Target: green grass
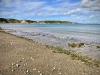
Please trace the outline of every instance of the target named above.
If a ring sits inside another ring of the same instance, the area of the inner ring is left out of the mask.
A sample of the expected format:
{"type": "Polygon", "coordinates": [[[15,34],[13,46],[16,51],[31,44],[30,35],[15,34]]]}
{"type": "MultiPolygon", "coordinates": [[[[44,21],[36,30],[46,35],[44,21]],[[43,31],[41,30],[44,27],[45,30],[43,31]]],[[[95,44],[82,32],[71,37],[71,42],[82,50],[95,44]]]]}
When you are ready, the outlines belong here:
{"type": "MultiPolygon", "coordinates": [[[[99,67],[100,65],[100,60],[95,60],[97,59],[93,60],[93,59],[86,56],[84,56],[80,55],[73,50],[65,50],[59,47],[54,47],[52,52],[54,53],[58,53],[65,54],[70,56],[72,60],[80,60],[81,61],[86,65],[93,67],[94,66],[99,67]]],[[[49,47],[50,49],[50,46],[49,47]]]]}
{"type": "Polygon", "coordinates": [[[100,48],[100,46],[95,46],[98,48],[100,48]]]}
{"type": "Polygon", "coordinates": [[[69,48],[70,47],[74,47],[72,48],[78,47],[79,48],[84,46],[84,43],[78,43],[80,44],[71,43],[73,44],[68,43],[69,48]]]}

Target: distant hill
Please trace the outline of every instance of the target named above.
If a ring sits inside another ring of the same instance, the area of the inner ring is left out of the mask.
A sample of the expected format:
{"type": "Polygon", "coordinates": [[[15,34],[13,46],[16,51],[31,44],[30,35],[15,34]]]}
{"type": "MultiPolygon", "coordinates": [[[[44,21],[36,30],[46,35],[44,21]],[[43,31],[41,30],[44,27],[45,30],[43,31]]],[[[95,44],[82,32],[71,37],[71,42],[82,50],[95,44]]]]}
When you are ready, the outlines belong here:
{"type": "Polygon", "coordinates": [[[74,22],[64,21],[39,21],[39,23],[43,24],[47,23],[45,24],[72,24],[74,22]]]}
{"type": "Polygon", "coordinates": [[[37,21],[25,20],[23,20],[11,19],[0,18],[0,23],[37,23],[37,21]]]}
{"type": "Polygon", "coordinates": [[[40,24],[77,24],[75,22],[63,21],[51,21],[53,20],[49,21],[49,20],[44,21],[40,21],[36,22],[38,21],[27,20],[23,20],[11,19],[0,18],[0,23],[33,23],[37,24],[35,23],[40,24]]]}

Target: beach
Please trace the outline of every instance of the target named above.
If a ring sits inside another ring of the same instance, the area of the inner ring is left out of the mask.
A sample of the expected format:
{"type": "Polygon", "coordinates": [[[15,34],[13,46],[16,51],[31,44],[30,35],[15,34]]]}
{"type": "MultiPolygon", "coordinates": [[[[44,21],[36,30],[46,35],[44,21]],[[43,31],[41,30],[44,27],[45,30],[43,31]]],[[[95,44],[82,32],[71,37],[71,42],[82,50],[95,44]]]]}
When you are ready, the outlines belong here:
{"type": "Polygon", "coordinates": [[[84,62],[83,62],[79,60],[72,60],[70,56],[62,53],[56,53],[52,52],[53,50],[52,48],[48,48],[44,45],[38,43],[32,40],[31,40],[21,37],[16,36],[8,33],[1,30],[0,31],[0,75],[100,75],[100,67],[92,66],[85,65],[84,62]]]}
{"type": "Polygon", "coordinates": [[[57,46],[63,48],[61,49],[69,50],[73,50],[80,54],[84,56],[84,55],[94,59],[99,59],[100,61],[100,32],[99,34],[100,30],[100,25],[98,24],[21,24],[9,23],[11,24],[7,23],[3,23],[5,24],[0,24],[0,27],[6,32],[8,32],[14,35],[27,38],[28,39],[34,40],[35,41],[43,45],[47,45],[57,47],[57,46]],[[68,44],[76,45],[75,47],[69,46],[68,44]],[[79,45],[83,44],[83,46],[81,47],[76,46],[79,45]]]}

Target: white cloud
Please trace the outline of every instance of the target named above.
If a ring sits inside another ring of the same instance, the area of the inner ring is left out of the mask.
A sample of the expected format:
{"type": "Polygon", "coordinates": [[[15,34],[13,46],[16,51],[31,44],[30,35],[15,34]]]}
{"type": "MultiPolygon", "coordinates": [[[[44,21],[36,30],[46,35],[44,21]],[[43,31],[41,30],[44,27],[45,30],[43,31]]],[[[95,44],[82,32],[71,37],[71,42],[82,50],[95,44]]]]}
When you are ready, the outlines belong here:
{"type": "Polygon", "coordinates": [[[21,0],[1,0],[0,6],[3,6],[4,4],[4,7],[17,7],[19,4],[20,6],[21,0]]]}
{"type": "Polygon", "coordinates": [[[64,15],[71,14],[77,14],[82,12],[82,9],[78,8],[72,10],[70,10],[67,12],[63,12],[64,15]]]}
{"type": "Polygon", "coordinates": [[[44,15],[42,14],[44,13],[38,13],[35,15],[40,16],[44,15]]]}
{"type": "Polygon", "coordinates": [[[18,11],[14,11],[10,12],[2,11],[4,12],[0,12],[0,17],[9,16],[20,14],[20,12],[18,11]]]}
{"type": "Polygon", "coordinates": [[[86,18],[78,17],[76,19],[81,21],[86,20],[86,18]]]}
{"type": "Polygon", "coordinates": [[[92,15],[88,18],[90,19],[94,18],[94,15],[92,15]]]}
{"type": "Polygon", "coordinates": [[[100,0],[82,0],[81,5],[83,7],[87,7],[92,9],[93,10],[100,10],[100,0]]]}
{"type": "Polygon", "coordinates": [[[75,17],[77,15],[71,15],[71,17],[75,17]]]}

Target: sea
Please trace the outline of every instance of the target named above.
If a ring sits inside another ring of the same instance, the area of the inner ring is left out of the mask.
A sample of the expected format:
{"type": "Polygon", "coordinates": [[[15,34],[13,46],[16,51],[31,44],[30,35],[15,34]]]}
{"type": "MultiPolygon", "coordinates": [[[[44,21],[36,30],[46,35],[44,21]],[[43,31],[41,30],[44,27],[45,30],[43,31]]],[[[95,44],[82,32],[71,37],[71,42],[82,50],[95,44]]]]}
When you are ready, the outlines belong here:
{"type": "MultiPolygon", "coordinates": [[[[0,27],[5,31],[15,35],[26,37],[26,38],[31,39],[41,44],[45,45],[58,46],[62,48],[67,50],[72,48],[68,47],[68,43],[82,43],[89,44],[94,43],[91,45],[100,45],[100,24],[25,24],[9,23],[3,23],[5,24],[0,24],[0,27]]],[[[83,51],[84,54],[84,49],[81,49],[82,50],[80,51],[80,49],[76,49],[75,48],[73,49],[81,52],[83,51]]],[[[87,51],[85,53],[88,51],[90,51],[91,50],[91,48],[87,48],[86,49],[87,51]]],[[[94,49],[99,50],[97,49],[96,48],[96,47],[93,47],[94,49]]]]}

